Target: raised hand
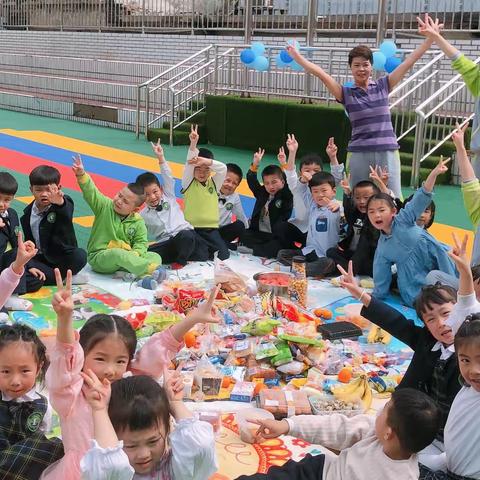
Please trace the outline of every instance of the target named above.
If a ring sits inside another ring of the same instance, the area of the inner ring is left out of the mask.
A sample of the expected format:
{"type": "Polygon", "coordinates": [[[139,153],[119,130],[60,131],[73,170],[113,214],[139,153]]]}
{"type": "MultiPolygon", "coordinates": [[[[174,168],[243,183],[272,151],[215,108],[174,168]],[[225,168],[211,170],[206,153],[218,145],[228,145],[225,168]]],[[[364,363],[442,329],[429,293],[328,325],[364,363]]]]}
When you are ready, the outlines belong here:
{"type": "Polygon", "coordinates": [[[330,159],[335,158],[336,158],[338,152],[338,148],[334,142],[334,137],[330,137],[326,148],[326,152],[328,156],[330,159]]]}
{"type": "Polygon", "coordinates": [[[312,178],[313,174],[309,172],[305,171],[303,171],[300,176],[299,179],[300,182],[306,184],[308,184],[312,178]]]}
{"type": "Polygon", "coordinates": [[[54,268],[57,290],[52,299],[52,306],[57,315],[58,319],[70,319],[74,308],[74,304],[72,296],[72,274],[71,270],[67,270],[66,282],[64,287],[61,274],[59,268],[54,268]]]}
{"type": "Polygon", "coordinates": [[[46,279],[46,275],[40,270],[36,268],[33,267],[28,269],[28,271],[35,277],[42,281],[45,281],[46,279]]]}
{"type": "Polygon", "coordinates": [[[448,253],[449,257],[454,261],[459,271],[460,270],[470,270],[470,263],[467,256],[467,250],[468,236],[466,233],[460,243],[458,238],[454,232],[452,232],[453,241],[454,245],[452,249],[448,253]]]}
{"type": "Polygon", "coordinates": [[[36,249],[34,243],[31,241],[23,241],[23,237],[22,232],[17,232],[17,253],[15,261],[12,264],[12,269],[18,274],[22,274],[24,266],[38,253],[38,249],[36,249]]]}
{"type": "Polygon", "coordinates": [[[358,299],[362,294],[363,290],[358,284],[354,276],[353,269],[353,265],[352,261],[349,261],[348,266],[348,271],[346,271],[339,265],[336,266],[342,275],[339,283],[340,283],[341,287],[347,290],[353,297],[358,299]]]}
{"type": "Polygon", "coordinates": [[[295,46],[289,43],[287,43],[286,47],[285,47],[288,54],[296,61],[300,58],[302,57],[298,50],[295,47],[295,46]]]}
{"type": "Polygon", "coordinates": [[[265,151],[264,149],[260,148],[259,148],[257,152],[254,153],[253,160],[253,165],[257,167],[258,167],[264,155],[265,151]]]}
{"type": "Polygon", "coordinates": [[[333,199],[326,205],[327,209],[328,209],[332,212],[336,212],[339,211],[342,205],[338,200],[334,199],[333,199]]]}
{"type": "Polygon", "coordinates": [[[263,420],[261,419],[247,419],[248,422],[254,424],[258,425],[259,427],[255,435],[256,439],[272,439],[288,433],[290,429],[287,420],[282,420],[280,421],[268,419],[263,420]]]}
{"type": "Polygon", "coordinates": [[[192,123],[191,127],[191,131],[189,135],[191,150],[193,146],[194,149],[195,148],[199,140],[198,127],[198,125],[193,125],[192,123]]]}
{"type": "Polygon", "coordinates": [[[62,190],[61,191],[61,187],[55,184],[51,184],[47,187],[49,187],[49,197],[50,203],[57,205],[63,205],[64,201],[64,194],[62,190]]]}
{"type": "Polygon", "coordinates": [[[440,175],[448,171],[448,165],[447,167],[448,162],[452,159],[449,156],[448,158],[444,160],[442,155],[440,158],[439,162],[436,166],[431,172],[431,174],[433,174],[436,176],[440,175]]]}
{"type": "Polygon", "coordinates": [[[194,309],[189,312],[186,318],[189,320],[192,325],[199,323],[219,323],[219,319],[214,312],[214,302],[218,294],[220,287],[218,284],[216,287],[211,290],[209,297],[207,300],[201,303],[194,309]]]}
{"type": "Polygon", "coordinates": [[[464,136],[466,130],[469,126],[469,122],[466,122],[461,128],[458,122],[456,122],[456,128],[452,134],[451,138],[455,145],[457,149],[465,147],[464,136]]]}
{"type": "Polygon", "coordinates": [[[298,143],[296,139],[294,134],[287,134],[287,139],[286,143],[288,151],[292,154],[296,154],[296,153],[298,149],[298,143]]]}
{"type": "Polygon", "coordinates": [[[160,138],[159,138],[156,144],[152,142],[151,143],[152,148],[159,162],[159,164],[161,164],[165,162],[163,147],[162,147],[160,142],[160,138]]]}
{"type": "Polygon", "coordinates": [[[164,381],[164,388],[166,392],[168,398],[170,402],[182,401],[183,397],[183,393],[184,387],[183,378],[179,372],[170,370],[164,369],[163,375],[164,381]]]}
{"type": "Polygon", "coordinates": [[[423,20],[419,17],[417,17],[418,27],[418,33],[428,38],[433,39],[438,35],[439,35],[445,24],[439,22],[439,20],[437,17],[434,21],[426,12],[423,20]]]}
{"type": "Polygon", "coordinates": [[[82,388],[85,398],[91,407],[93,411],[108,410],[108,407],[111,394],[111,386],[110,381],[106,378],[101,381],[93,371],[89,369],[85,372],[79,372],[84,380],[84,383],[82,388]]]}
{"type": "Polygon", "coordinates": [[[81,176],[85,174],[85,171],[83,163],[80,155],[76,153],[76,155],[71,158],[73,158],[73,162],[72,169],[74,173],[77,177],[81,176]]]}
{"type": "Polygon", "coordinates": [[[197,167],[207,166],[210,167],[213,163],[211,159],[206,158],[202,157],[195,157],[189,160],[188,159],[188,164],[197,167]]]}
{"type": "Polygon", "coordinates": [[[346,175],[344,172],[344,176],[343,178],[340,182],[340,185],[344,192],[344,194],[348,196],[351,195],[350,178],[350,174],[346,175]]]}
{"type": "Polygon", "coordinates": [[[278,152],[277,158],[281,166],[283,167],[287,165],[287,161],[285,152],[283,147],[280,147],[279,150],[279,154],[278,152]]]}

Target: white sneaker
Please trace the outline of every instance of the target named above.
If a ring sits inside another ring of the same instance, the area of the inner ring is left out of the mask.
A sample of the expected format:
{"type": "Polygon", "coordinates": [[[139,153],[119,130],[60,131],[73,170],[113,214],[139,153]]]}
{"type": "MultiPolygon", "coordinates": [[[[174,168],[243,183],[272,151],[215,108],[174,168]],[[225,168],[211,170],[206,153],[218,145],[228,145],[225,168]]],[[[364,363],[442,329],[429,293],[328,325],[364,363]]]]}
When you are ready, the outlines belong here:
{"type": "Polygon", "coordinates": [[[253,249],[250,248],[246,246],[242,245],[241,245],[237,247],[237,252],[241,253],[242,254],[253,254],[253,249]]]}
{"type": "Polygon", "coordinates": [[[4,305],[4,306],[7,310],[16,311],[27,311],[31,310],[33,306],[32,302],[20,298],[16,295],[11,295],[7,300],[4,305]]]}
{"type": "Polygon", "coordinates": [[[80,272],[75,275],[72,276],[72,284],[74,285],[87,284],[90,279],[90,275],[89,277],[88,273],[84,273],[80,272]]]}

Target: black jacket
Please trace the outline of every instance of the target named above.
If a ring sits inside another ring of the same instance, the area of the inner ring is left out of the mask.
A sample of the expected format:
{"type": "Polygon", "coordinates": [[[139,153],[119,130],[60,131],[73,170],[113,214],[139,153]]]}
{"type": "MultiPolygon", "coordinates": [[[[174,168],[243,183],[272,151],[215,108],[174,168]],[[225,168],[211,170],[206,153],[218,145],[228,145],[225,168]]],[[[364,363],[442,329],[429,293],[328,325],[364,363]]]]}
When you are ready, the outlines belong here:
{"type": "MultiPolygon", "coordinates": [[[[268,209],[269,210],[270,222],[272,229],[277,222],[286,221],[291,217],[293,206],[293,196],[285,180],[285,184],[284,188],[277,192],[273,199],[270,203],[268,209]]],[[[250,222],[250,229],[258,231],[259,227],[260,216],[263,208],[267,202],[270,196],[263,185],[260,184],[257,177],[257,173],[249,169],[247,176],[247,182],[249,187],[256,199],[250,222]]]]}
{"type": "Polygon", "coordinates": [[[10,208],[8,210],[8,218],[3,219],[5,226],[2,228],[0,228],[0,256],[4,254],[9,242],[12,248],[12,251],[16,251],[17,247],[17,233],[19,230],[19,221],[17,213],[14,209],[10,208]]]}
{"type": "MultiPolygon", "coordinates": [[[[441,350],[431,351],[437,342],[426,327],[416,326],[413,321],[406,318],[400,312],[381,301],[372,297],[369,307],[363,307],[360,314],[388,332],[411,348],[414,352],[411,362],[398,388],[410,387],[422,391],[432,397],[431,386],[434,368],[441,354],[441,350]]],[[[455,353],[447,359],[443,372],[445,377],[447,388],[444,393],[448,404],[451,405],[456,395],[461,388],[460,380],[460,373],[455,353]]]]}
{"type": "MultiPolygon", "coordinates": [[[[39,231],[39,235],[42,253],[48,262],[55,265],[61,265],[64,258],[77,248],[77,241],[72,221],[73,217],[74,205],[73,201],[69,196],[65,195],[64,202],[62,206],[52,204],[40,222],[39,231]]],[[[35,241],[32,232],[30,225],[30,221],[33,204],[33,202],[24,209],[24,214],[21,218],[21,223],[26,240],[35,241]]]]}

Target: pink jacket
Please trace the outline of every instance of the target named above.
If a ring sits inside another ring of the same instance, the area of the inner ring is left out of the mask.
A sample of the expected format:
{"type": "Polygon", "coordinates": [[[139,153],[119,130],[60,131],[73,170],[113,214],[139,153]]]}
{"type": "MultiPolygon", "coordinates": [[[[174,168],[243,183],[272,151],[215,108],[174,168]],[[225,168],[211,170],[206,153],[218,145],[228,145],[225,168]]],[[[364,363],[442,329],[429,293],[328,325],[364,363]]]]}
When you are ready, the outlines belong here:
{"type": "Polygon", "coordinates": [[[11,266],[1,272],[0,277],[0,308],[2,308],[17,286],[23,274],[19,275],[14,272],[11,266]]]}
{"type": "MultiPolygon", "coordinates": [[[[43,472],[42,480],[80,480],[81,476],[80,467],[80,461],[89,449],[93,435],[93,423],[91,410],[82,393],[83,380],[80,374],[84,363],[84,353],[78,341],[79,335],[77,331],[75,344],[62,344],[57,342],[50,358],[51,363],[46,375],[46,383],[52,406],[59,416],[65,453],[64,457],[43,472]]],[[[157,378],[163,374],[163,368],[167,366],[178,351],[182,344],[176,340],[169,330],[153,335],[137,354],[135,358],[131,363],[131,370],[133,374],[145,374],[157,378]]]]}

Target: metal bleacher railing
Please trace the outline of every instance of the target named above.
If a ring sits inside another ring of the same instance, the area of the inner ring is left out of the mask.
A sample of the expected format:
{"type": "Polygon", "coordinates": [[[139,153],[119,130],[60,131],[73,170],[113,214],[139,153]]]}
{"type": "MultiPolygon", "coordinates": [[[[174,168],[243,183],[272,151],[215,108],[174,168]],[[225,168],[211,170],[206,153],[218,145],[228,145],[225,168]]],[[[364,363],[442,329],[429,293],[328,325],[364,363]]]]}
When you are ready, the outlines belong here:
{"type": "Polygon", "coordinates": [[[385,31],[398,32],[411,32],[416,30],[416,16],[422,12],[428,12],[443,19],[446,31],[478,31],[480,14],[477,0],[0,0],[0,28],[21,29],[124,31],[204,34],[222,31],[231,34],[244,35],[247,44],[251,35],[266,33],[297,33],[312,38],[315,33],[330,32],[358,32],[376,34],[382,38],[385,31]]]}

